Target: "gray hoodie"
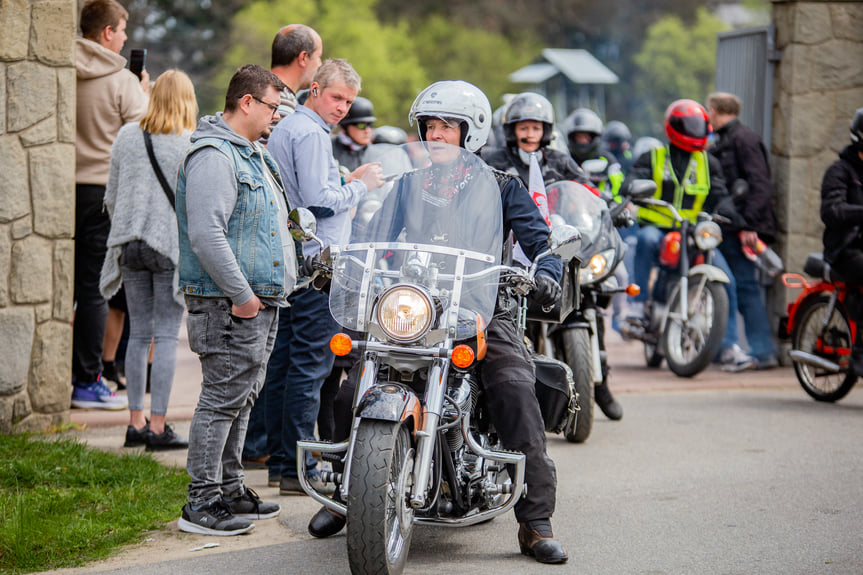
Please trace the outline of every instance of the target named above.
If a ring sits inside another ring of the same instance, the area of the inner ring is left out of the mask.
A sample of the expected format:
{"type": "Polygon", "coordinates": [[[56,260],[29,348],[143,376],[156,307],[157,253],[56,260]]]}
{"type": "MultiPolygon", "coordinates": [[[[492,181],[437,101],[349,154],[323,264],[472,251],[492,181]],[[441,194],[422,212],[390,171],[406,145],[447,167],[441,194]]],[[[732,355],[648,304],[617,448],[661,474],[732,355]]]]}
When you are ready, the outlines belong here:
{"type": "MultiPolygon", "coordinates": [[[[237,185],[232,161],[220,151],[212,147],[205,147],[186,157],[185,168],[187,181],[186,194],[187,215],[189,235],[195,254],[206,271],[223,292],[229,296],[234,304],[241,305],[249,301],[253,293],[226,238],[229,221],[237,202],[237,185]]],[[[191,137],[192,144],[203,138],[210,137],[222,139],[241,147],[255,147],[262,153],[252,156],[257,161],[263,161],[263,149],[237,133],[227,124],[219,111],[216,115],[202,117],[191,137]]],[[[291,293],[296,277],[296,254],[293,241],[287,228],[287,211],[284,192],[275,185],[274,196],[286,213],[280,215],[280,235],[283,239],[286,276],[286,292],[291,293]]],[[[262,298],[261,302],[269,306],[287,307],[287,300],[283,298],[262,298]]]]}

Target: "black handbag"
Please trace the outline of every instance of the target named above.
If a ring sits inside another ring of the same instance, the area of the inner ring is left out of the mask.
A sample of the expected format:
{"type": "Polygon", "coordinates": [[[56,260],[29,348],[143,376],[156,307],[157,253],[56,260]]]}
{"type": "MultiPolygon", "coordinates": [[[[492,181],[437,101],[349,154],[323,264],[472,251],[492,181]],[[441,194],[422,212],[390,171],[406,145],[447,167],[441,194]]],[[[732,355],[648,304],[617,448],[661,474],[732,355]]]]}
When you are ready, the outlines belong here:
{"type": "Polygon", "coordinates": [[[172,208],[175,209],[175,197],[156,159],[153,147],[150,133],[145,130],[142,130],[148,155],[153,169],[172,208]]]}

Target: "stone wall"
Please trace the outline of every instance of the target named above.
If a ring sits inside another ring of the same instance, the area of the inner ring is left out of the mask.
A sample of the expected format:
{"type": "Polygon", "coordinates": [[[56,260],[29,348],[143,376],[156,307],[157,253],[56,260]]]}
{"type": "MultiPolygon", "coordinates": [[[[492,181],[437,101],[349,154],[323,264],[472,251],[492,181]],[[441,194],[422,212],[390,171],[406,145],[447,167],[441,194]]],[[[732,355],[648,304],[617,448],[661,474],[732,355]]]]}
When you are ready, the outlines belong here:
{"type": "Polygon", "coordinates": [[[68,420],[71,394],[71,359],[73,306],[75,122],[75,99],[74,38],[78,5],[76,0],[1,0],[0,5],[0,354],[0,432],[39,430],[68,420]]]}
{"type": "MultiPolygon", "coordinates": [[[[821,179],[828,166],[837,159],[837,153],[849,143],[849,122],[857,108],[863,107],[863,1],[801,1],[773,0],[772,17],[776,30],[776,48],[781,51],[781,58],[775,70],[772,147],[774,178],[777,188],[777,214],[780,231],[779,246],[788,271],[801,273],[807,254],[821,251],[823,225],[819,216],[821,179]]],[[[786,299],[796,297],[798,290],[783,293],[784,288],[779,284],[772,312],[784,316],[786,299]]]]}

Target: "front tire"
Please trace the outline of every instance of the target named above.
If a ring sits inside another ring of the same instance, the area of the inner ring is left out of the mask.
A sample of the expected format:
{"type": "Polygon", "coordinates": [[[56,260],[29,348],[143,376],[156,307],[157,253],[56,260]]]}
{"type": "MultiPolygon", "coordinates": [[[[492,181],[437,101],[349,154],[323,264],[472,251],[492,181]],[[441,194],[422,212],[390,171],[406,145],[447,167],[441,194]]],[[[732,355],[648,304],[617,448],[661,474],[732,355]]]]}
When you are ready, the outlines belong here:
{"type": "Polygon", "coordinates": [[[571,328],[563,331],[561,336],[564,355],[565,360],[572,372],[576,390],[578,394],[580,411],[567,424],[563,431],[568,442],[579,443],[585,442],[591,433],[594,414],[594,386],[591,374],[592,359],[591,355],[590,334],[587,328],[571,328]]]}
{"type": "Polygon", "coordinates": [[[671,371],[681,377],[692,377],[705,369],[719,352],[727,324],[729,309],[728,297],[724,285],[718,282],[708,280],[699,291],[700,279],[692,278],[696,280],[689,287],[689,295],[688,318],[684,322],[679,316],[680,307],[679,290],[671,297],[670,311],[663,335],[666,360],[671,371]]]}
{"type": "Polygon", "coordinates": [[[407,559],[413,529],[413,511],[408,502],[413,468],[414,455],[408,430],[403,423],[362,419],[357,430],[351,465],[347,510],[347,545],[350,568],[353,575],[396,575],[402,573],[407,559]]]}
{"type": "Polygon", "coordinates": [[[850,366],[850,355],[853,342],[851,336],[850,324],[847,313],[843,306],[838,302],[826,328],[823,328],[829,306],[829,296],[824,295],[808,301],[800,311],[799,319],[792,335],[793,349],[813,354],[839,364],[847,369],[837,372],[828,371],[809,365],[794,361],[794,367],[797,378],[806,393],[817,401],[834,402],[843,398],[855,385],[857,378],[850,366]],[[825,348],[832,348],[833,353],[825,353],[825,348]]]}

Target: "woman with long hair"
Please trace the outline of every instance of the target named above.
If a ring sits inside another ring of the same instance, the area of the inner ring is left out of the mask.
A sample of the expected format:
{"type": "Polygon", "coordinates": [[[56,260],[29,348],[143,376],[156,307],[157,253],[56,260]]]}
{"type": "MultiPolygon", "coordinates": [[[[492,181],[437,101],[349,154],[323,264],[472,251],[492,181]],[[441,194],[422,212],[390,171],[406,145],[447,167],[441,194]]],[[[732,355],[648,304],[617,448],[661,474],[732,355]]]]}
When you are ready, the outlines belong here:
{"type": "Polygon", "coordinates": [[[124,446],[145,445],[148,451],[186,448],[189,443],[166,424],[166,414],[175,371],[177,342],[184,309],[182,297],[178,288],[178,232],[173,200],[179,166],[190,144],[190,135],[196,124],[198,110],[193,84],[186,74],[177,70],[168,70],[157,79],[151,91],[147,115],[138,123],[130,123],[121,128],[113,145],[105,201],[111,220],[108,248],[100,279],[100,290],[107,299],[116,293],[122,283],[125,287],[130,321],[130,332],[125,363],[130,415],[124,446]],[[154,340],[154,354],[150,379],[151,389],[150,420],[143,414],[150,342],[154,340]],[[145,142],[148,138],[151,143],[151,152],[145,142]]]}

